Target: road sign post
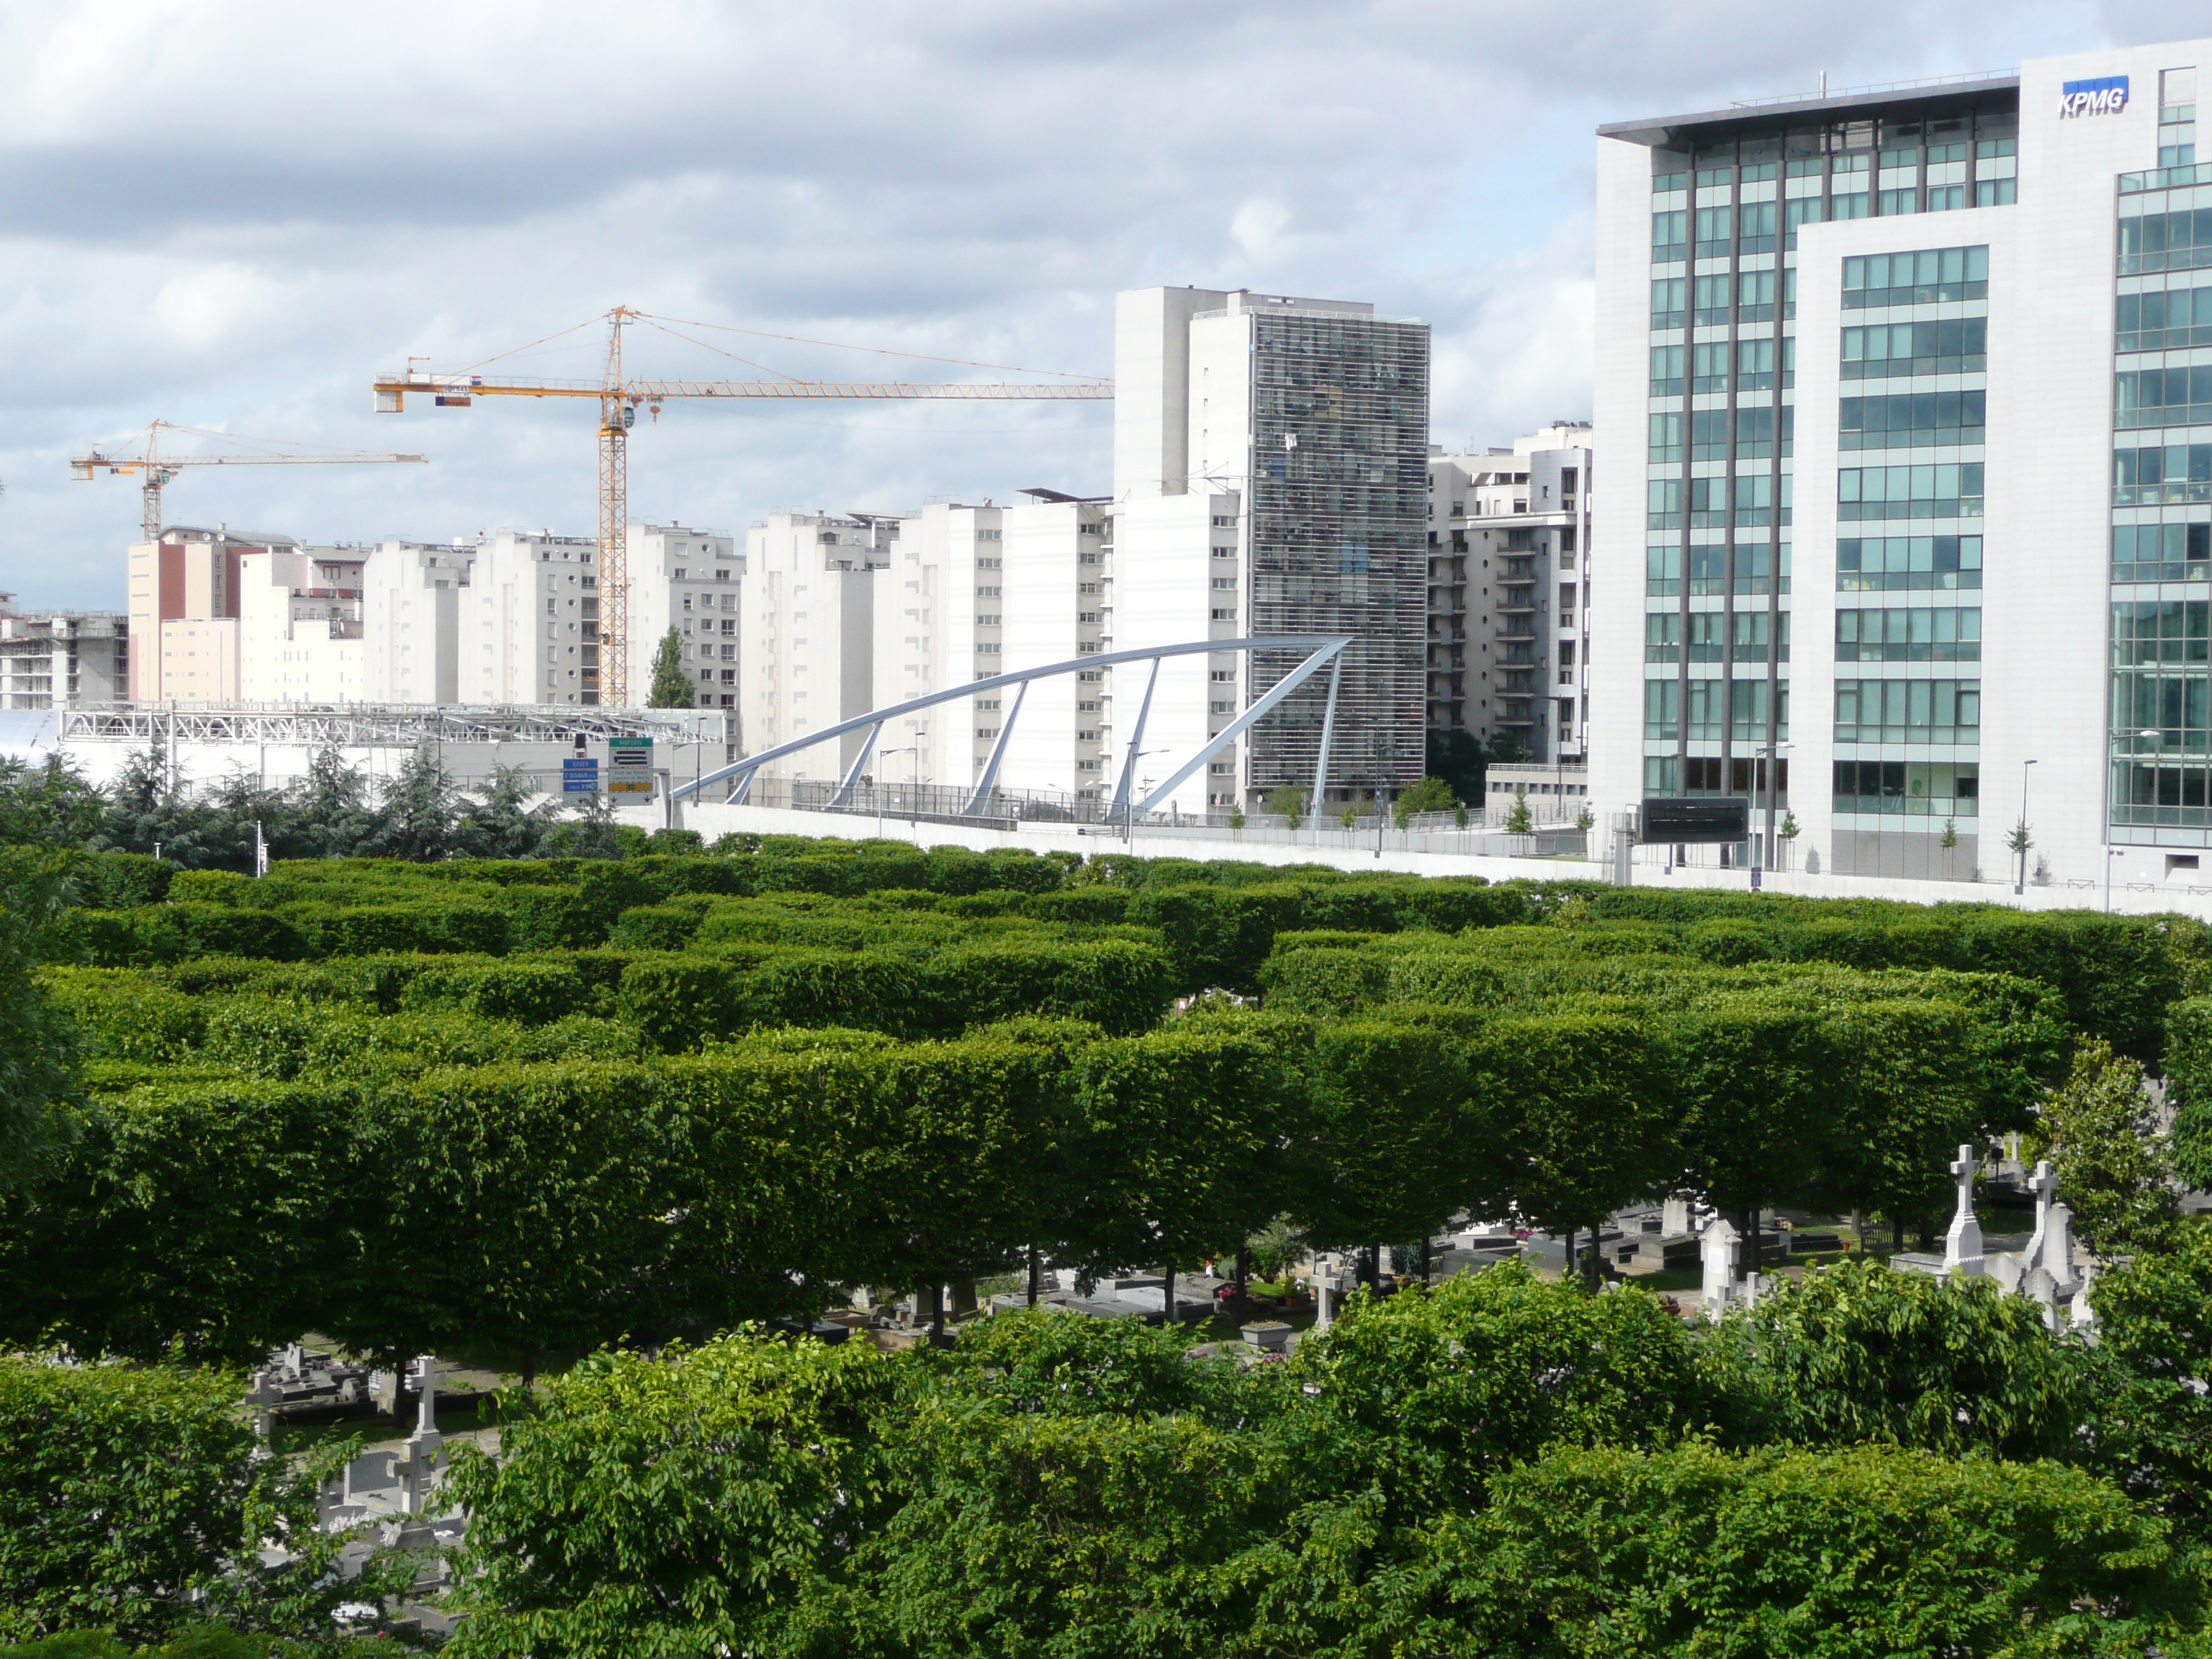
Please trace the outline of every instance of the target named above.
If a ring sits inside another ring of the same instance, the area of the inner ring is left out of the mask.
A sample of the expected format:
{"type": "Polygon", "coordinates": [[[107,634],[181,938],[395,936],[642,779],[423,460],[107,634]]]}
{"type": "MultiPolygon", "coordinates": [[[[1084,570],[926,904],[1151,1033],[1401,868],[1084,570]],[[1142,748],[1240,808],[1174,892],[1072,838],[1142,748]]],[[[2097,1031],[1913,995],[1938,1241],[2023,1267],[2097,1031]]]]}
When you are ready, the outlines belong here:
{"type": "Polygon", "coordinates": [[[609,752],[609,773],[607,788],[609,794],[652,794],[654,788],[653,762],[653,738],[647,737],[611,737],[607,739],[609,752]]]}

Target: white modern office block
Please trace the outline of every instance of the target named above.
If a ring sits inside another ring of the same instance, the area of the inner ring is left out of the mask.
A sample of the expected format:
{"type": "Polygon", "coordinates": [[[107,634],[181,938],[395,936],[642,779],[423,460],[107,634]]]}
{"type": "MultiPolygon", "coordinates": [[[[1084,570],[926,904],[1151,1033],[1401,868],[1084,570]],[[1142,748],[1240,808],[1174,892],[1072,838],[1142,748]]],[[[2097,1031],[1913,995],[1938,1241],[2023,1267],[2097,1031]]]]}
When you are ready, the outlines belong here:
{"type": "Polygon", "coordinates": [[[740,678],[738,598],[745,560],[729,535],[681,526],[633,524],[628,527],[629,581],[628,682],[633,699],[642,706],[650,695],[654,663],[661,642],[672,628],[680,635],[685,675],[693,684],[696,708],[735,708],[740,678]]]}
{"type": "Polygon", "coordinates": [[[1591,792],[1603,825],[1646,799],[1733,795],[1753,802],[1754,838],[1739,851],[1847,874],[2008,879],[2018,868],[2003,842],[2026,811],[2030,878],[2101,884],[2108,861],[2123,879],[2193,878],[2212,835],[2212,672],[2204,660],[2212,562],[2212,371],[2192,360],[2212,339],[2212,237],[2196,239],[2212,179],[2195,161],[2197,81],[2212,42],[2195,41],[2029,61],[2018,75],[1923,89],[1835,96],[1607,126],[1599,138],[1598,423],[1613,455],[1592,526],[1605,576],[1592,597],[1591,792]],[[1802,833],[1760,847],[1768,813],[1802,833]]]}
{"type": "MultiPolygon", "coordinates": [[[[875,587],[880,570],[894,565],[902,523],[896,519],[778,512],[749,529],[739,609],[740,712],[747,750],[756,753],[870,712],[875,706],[875,587]]],[[[804,750],[769,769],[771,775],[788,780],[837,780],[857,755],[866,734],[859,730],[841,740],[804,750]]]]}
{"type": "Polygon", "coordinates": [[[412,543],[387,539],[369,552],[362,574],[367,697],[375,702],[450,705],[459,702],[464,634],[463,604],[471,589],[477,549],[468,544],[412,543]]]}
{"type": "Polygon", "coordinates": [[[247,702],[320,703],[357,702],[375,695],[365,690],[364,575],[367,561],[358,548],[275,547],[248,551],[237,562],[239,696],[247,702]]]}
{"type": "Polygon", "coordinates": [[[178,526],[164,528],[156,541],[131,546],[128,556],[130,633],[139,647],[129,654],[130,696],[141,702],[229,703],[240,697],[240,611],[243,560],[251,556],[299,548],[290,537],[178,526]]]}
{"type": "Polygon", "coordinates": [[[1560,423],[1519,439],[1509,448],[1452,454],[1436,449],[1428,462],[1430,532],[1427,623],[1427,726],[1432,739],[1462,731],[1496,755],[1517,742],[1537,761],[1574,759],[1584,753],[1590,486],[1594,458],[1592,428],[1583,423],[1560,423]]]}
{"type": "MultiPolygon", "coordinates": [[[[1332,799],[1410,786],[1424,770],[1426,457],[1428,334],[1424,324],[1376,318],[1370,305],[1229,291],[1158,289],[1120,295],[1116,314],[1115,644],[1118,649],[1255,635],[1351,635],[1334,737],[1332,799]]],[[[1138,750],[1137,775],[1162,775],[1295,668],[1306,653],[1283,650],[1249,659],[1234,651],[1181,659],[1162,666],[1141,738],[1136,726],[1144,690],[1127,671],[1117,676],[1114,769],[1138,750]]],[[[1311,787],[1328,687],[1325,676],[1289,697],[1243,741],[1175,793],[1177,809],[1200,812],[1256,803],[1278,786],[1311,787]]]]}
{"type": "Polygon", "coordinates": [[[599,697],[599,625],[595,540],[504,529],[477,539],[468,586],[459,590],[458,701],[471,704],[595,705],[599,697]]]}

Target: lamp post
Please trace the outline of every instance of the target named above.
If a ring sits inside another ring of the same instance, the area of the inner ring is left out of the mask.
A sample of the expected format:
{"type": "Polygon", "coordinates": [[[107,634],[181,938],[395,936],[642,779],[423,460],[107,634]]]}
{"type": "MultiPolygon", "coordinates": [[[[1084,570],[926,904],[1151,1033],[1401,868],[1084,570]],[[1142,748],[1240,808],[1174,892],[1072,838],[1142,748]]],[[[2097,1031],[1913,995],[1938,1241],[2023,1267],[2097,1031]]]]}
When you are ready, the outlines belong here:
{"type": "Polygon", "coordinates": [[[2026,834],[2028,778],[2028,769],[2038,763],[2035,758],[2023,760],[2022,806],[2021,811],[2020,827],[2021,844],[2019,849],[2019,872],[2015,885],[2015,896],[2024,896],[2027,840],[2026,834]]]}
{"type": "Polygon", "coordinates": [[[1791,745],[1787,743],[1771,743],[1758,746],[1753,754],[1765,757],[1766,805],[1765,829],[1760,845],[1760,868],[1773,869],[1778,787],[1778,769],[1780,752],[1791,745]]]}
{"type": "MultiPolygon", "coordinates": [[[[884,829],[885,789],[879,784],[875,790],[878,810],[878,838],[882,838],[884,829]]],[[[920,744],[879,750],[881,757],[887,759],[890,755],[902,752],[913,753],[916,756],[915,765],[918,772],[918,759],[920,744]]]]}
{"type": "MultiPolygon", "coordinates": [[[[1136,785],[1124,805],[1125,849],[1133,848],[1133,827],[1138,802],[1152,781],[1146,777],[1136,785]]],[[[1136,750],[1127,757],[1125,763],[1129,776],[1134,777],[1136,766],[1146,756],[1168,752],[1165,749],[1157,749],[1151,750],[1136,750]]]]}

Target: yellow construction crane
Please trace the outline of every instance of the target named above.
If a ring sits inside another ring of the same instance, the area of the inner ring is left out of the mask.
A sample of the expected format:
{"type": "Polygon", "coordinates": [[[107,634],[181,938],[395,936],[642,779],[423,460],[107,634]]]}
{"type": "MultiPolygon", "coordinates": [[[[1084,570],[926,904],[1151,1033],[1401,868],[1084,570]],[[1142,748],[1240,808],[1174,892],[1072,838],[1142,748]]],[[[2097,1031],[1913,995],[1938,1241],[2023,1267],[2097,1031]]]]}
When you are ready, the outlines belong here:
{"type": "Polygon", "coordinates": [[[103,471],[112,474],[141,476],[143,530],[149,544],[158,539],[161,526],[161,491],[183,468],[210,465],[342,465],[427,461],[424,455],[355,451],[191,428],[156,419],[147,428],[143,447],[133,438],[134,453],[110,455],[97,447],[70,461],[73,478],[88,481],[103,471]],[[162,454],[163,434],[173,434],[229,447],[216,453],[162,454]]]}
{"type": "MultiPolygon", "coordinates": [[[[594,398],[599,402],[599,537],[601,702],[619,706],[628,704],[627,510],[626,439],[641,404],[657,418],[663,402],[680,398],[1111,400],[1115,390],[1109,380],[1021,368],[1011,372],[1049,374],[1053,380],[1037,384],[940,381],[824,382],[788,376],[750,381],[628,378],[623,364],[624,326],[639,322],[689,341],[673,327],[705,328],[810,345],[836,346],[834,343],[658,317],[623,306],[575,327],[605,320],[610,329],[602,374],[597,381],[520,379],[471,372],[440,373],[416,368],[413,358],[404,374],[378,378],[374,384],[377,413],[399,413],[409,392],[428,395],[438,407],[467,407],[479,395],[594,398]]],[[[841,345],[886,356],[1003,370],[1011,367],[841,345]]]]}

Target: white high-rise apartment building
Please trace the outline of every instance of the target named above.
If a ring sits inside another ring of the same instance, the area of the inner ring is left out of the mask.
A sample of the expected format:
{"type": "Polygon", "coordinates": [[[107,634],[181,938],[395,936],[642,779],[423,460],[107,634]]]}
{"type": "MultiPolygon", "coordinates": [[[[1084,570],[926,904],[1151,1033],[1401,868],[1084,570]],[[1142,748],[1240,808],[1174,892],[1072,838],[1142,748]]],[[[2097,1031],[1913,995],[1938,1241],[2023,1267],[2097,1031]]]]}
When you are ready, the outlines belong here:
{"type": "Polygon", "coordinates": [[[456,655],[457,701],[470,704],[582,705],[598,702],[599,654],[597,544],[593,538],[504,530],[477,538],[468,585],[458,589],[459,641],[456,655]]]}
{"type": "Polygon", "coordinates": [[[1753,852],[1770,806],[1802,830],[1785,861],[1845,873],[2002,878],[2017,869],[2003,842],[2021,817],[2056,880],[2102,880],[2108,864],[2134,879],[2194,874],[2212,840],[2212,367],[2196,361],[2212,343],[2212,167],[2197,164],[2197,99],[2212,40],[2033,59],[2013,76],[1620,123],[1600,130],[1597,422],[1615,454],[1593,525],[1607,576],[1593,596],[1591,794],[1601,823],[1648,798],[1735,795],[1755,802],[1753,852]],[[1785,761],[1771,780],[1758,763],[1776,745],[1785,761]]]}
{"type": "MultiPolygon", "coordinates": [[[[878,572],[874,599],[872,690],[877,707],[891,705],[1002,672],[1005,508],[932,501],[915,515],[896,520],[895,538],[886,530],[885,562],[878,572]]],[[[951,702],[890,721],[880,735],[871,772],[880,778],[958,786],[977,777],[999,725],[1000,698],[990,696],[951,702]]]]}
{"type": "Polygon", "coordinates": [[[274,547],[249,553],[238,561],[237,588],[238,696],[247,702],[319,703],[359,702],[365,697],[364,556],[359,548],[274,547]]]}
{"type": "Polygon", "coordinates": [[[114,612],[64,611],[21,612],[15,608],[13,594],[0,593],[0,708],[34,710],[100,707],[128,701],[128,618],[114,612]]]}
{"type": "Polygon", "coordinates": [[[631,698],[641,706],[648,701],[658,647],[672,628],[679,633],[686,675],[695,686],[696,708],[736,708],[741,676],[739,656],[739,592],[746,562],[728,534],[681,526],[634,524],[628,526],[629,599],[629,684],[631,698]]]}
{"type": "MultiPolygon", "coordinates": [[[[1103,498],[1079,498],[1049,489],[1028,489],[1029,502],[1006,509],[1001,611],[1005,671],[1011,672],[1097,656],[1115,648],[1111,525],[1103,498]]],[[[1030,683],[1019,691],[1020,707],[1002,757],[999,782],[1005,787],[1073,794],[1081,800],[1111,793],[1113,702],[1106,671],[1085,668],[1030,683]]],[[[978,717],[979,736],[1001,721],[978,717]]],[[[1001,716],[1013,710],[1012,692],[1006,692],[1001,716]]]]}
{"type": "Polygon", "coordinates": [[[460,701],[465,605],[470,597],[478,549],[472,543],[421,544],[392,539],[380,544],[368,556],[362,574],[367,699],[374,703],[452,705],[460,701]]]}
{"type": "MultiPolygon", "coordinates": [[[[894,563],[903,522],[896,519],[779,511],[749,529],[739,606],[740,715],[747,751],[755,753],[869,712],[880,700],[874,696],[876,579],[879,571],[894,563]]],[[[803,750],[769,769],[784,780],[840,780],[866,735],[860,730],[835,743],[803,750]]]]}
{"type": "Polygon", "coordinates": [[[1587,424],[1560,423],[1516,441],[1512,447],[1453,454],[1437,448],[1429,459],[1428,727],[1432,741],[1462,731],[1496,753],[1500,739],[1517,739],[1535,760],[1553,763],[1582,757],[1587,708],[1585,691],[1592,434],[1587,424]]]}
{"type": "MultiPolygon", "coordinates": [[[[1233,292],[1154,288],[1117,296],[1113,642],[1116,649],[1253,635],[1351,634],[1331,756],[1332,799],[1416,782],[1424,766],[1428,329],[1422,324],[1376,318],[1370,305],[1233,292]]],[[[1140,741],[1135,729],[1145,671],[1117,674],[1115,769],[1137,746],[1140,775],[1191,753],[1294,667],[1304,653],[1218,652],[1164,663],[1140,741]]],[[[1279,785],[1311,786],[1328,685],[1324,674],[1292,696],[1241,744],[1177,791],[1173,805],[1192,812],[1257,801],[1279,785]]]]}

